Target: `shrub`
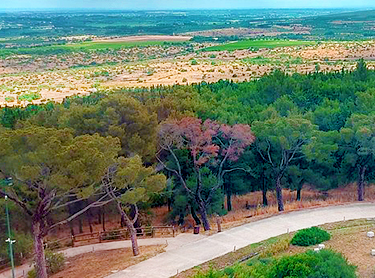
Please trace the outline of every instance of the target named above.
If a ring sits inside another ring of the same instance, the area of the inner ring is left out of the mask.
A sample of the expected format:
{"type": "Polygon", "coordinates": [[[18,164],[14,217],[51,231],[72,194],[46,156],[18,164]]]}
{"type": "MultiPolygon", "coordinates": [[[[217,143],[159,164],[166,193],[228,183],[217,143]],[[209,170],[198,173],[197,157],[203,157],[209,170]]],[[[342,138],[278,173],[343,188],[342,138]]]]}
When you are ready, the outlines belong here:
{"type": "Polygon", "coordinates": [[[291,244],[299,246],[309,246],[321,243],[330,239],[330,234],[327,232],[317,227],[311,227],[313,228],[304,229],[297,232],[292,239],[291,244]]]}
{"type": "MultiPolygon", "coordinates": [[[[54,253],[50,250],[46,250],[45,253],[47,269],[48,274],[51,275],[57,273],[62,270],[64,269],[65,263],[65,258],[63,254],[61,253],[54,253]]],[[[38,278],[36,277],[36,273],[35,266],[33,269],[29,271],[27,275],[28,277],[29,278],[38,278]]]]}
{"type": "MultiPolygon", "coordinates": [[[[16,240],[16,241],[14,245],[13,246],[13,252],[15,263],[16,265],[20,265],[24,260],[24,259],[28,258],[32,256],[33,248],[33,240],[30,234],[25,234],[21,232],[16,232],[16,233],[11,236],[16,240]]],[[[8,258],[8,244],[1,244],[0,247],[0,258],[8,258]]],[[[5,238],[0,237],[0,241],[4,242],[5,238]]]]}
{"type": "Polygon", "coordinates": [[[16,233],[13,238],[17,241],[14,245],[15,263],[17,264],[21,264],[24,259],[32,256],[33,248],[33,239],[31,235],[29,234],[20,233],[16,233]]]}
{"type": "Polygon", "coordinates": [[[290,242],[289,244],[290,240],[289,236],[284,238],[281,238],[277,240],[278,241],[272,244],[271,244],[261,251],[259,255],[261,257],[259,258],[264,258],[276,255],[285,251],[289,248],[290,242]]]}
{"type": "Polygon", "coordinates": [[[53,253],[52,251],[48,250],[46,250],[46,255],[45,253],[46,258],[47,270],[49,274],[53,274],[58,272],[64,269],[65,262],[65,258],[63,254],[61,253],[53,253]]]}
{"type": "Polygon", "coordinates": [[[284,277],[295,278],[317,278],[321,277],[338,278],[344,277],[347,278],[356,278],[356,267],[349,264],[345,258],[340,253],[336,253],[330,250],[322,250],[318,253],[310,250],[305,253],[299,254],[292,256],[285,256],[276,261],[270,269],[270,271],[267,277],[272,278],[284,277]]]}
{"type": "Polygon", "coordinates": [[[194,59],[192,60],[191,61],[191,65],[196,65],[199,63],[194,59]]]}
{"type": "Polygon", "coordinates": [[[29,92],[31,93],[26,93],[19,96],[18,95],[18,100],[21,101],[26,100],[24,101],[29,101],[31,102],[32,100],[36,100],[41,98],[41,95],[39,93],[35,92],[29,92]]]}

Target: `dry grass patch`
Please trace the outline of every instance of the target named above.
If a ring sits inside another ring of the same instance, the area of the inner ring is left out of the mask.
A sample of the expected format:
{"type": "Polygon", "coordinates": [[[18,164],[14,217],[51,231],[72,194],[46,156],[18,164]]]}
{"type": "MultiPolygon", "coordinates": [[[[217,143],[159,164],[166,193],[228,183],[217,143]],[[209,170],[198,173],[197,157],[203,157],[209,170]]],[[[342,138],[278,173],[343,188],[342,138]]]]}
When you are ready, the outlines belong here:
{"type": "Polygon", "coordinates": [[[145,260],[165,251],[165,245],[158,245],[156,246],[144,246],[140,247],[141,256],[133,257],[131,248],[126,248],[113,250],[93,252],[80,255],[67,259],[67,264],[64,270],[52,276],[52,278],[100,278],[105,277],[113,273],[112,271],[119,271],[145,260]]]}

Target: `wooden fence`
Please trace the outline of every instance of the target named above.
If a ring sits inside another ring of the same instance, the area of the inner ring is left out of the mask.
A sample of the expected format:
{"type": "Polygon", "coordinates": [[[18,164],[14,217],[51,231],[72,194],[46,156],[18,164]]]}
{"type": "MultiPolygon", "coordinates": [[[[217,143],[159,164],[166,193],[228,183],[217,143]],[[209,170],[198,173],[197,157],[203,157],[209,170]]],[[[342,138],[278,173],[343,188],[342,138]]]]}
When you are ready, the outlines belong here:
{"type": "MultiPolygon", "coordinates": [[[[58,240],[52,241],[47,241],[45,245],[52,249],[56,249],[65,246],[77,246],[84,242],[89,243],[100,243],[105,241],[109,241],[124,240],[130,239],[130,234],[127,228],[122,229],[107,231],[88,233],[77,234],[73,236],[64,238],[58,240]]],[[[149,238],[169,236],[175,236],[178,230],[173,226],[150,226],[148,227],[142,227],[136,228],[138,238],[149,238]]]]}
{"type": "Polygon", "coordinates": [[[9,259],[0,259],[0,269],[4,269],[11,266],[10,265],[9,259]]]}

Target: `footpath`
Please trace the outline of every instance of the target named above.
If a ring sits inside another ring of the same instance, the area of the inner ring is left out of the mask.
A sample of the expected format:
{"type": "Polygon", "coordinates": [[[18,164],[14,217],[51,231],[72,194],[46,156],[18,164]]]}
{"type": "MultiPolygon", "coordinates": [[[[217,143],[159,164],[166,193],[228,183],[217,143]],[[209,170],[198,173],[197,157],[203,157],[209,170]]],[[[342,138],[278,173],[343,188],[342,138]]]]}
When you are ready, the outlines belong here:
{"type": "MultiPolygon", "coordinates": [[[[194,242],[190,242],[172,250],[167,251],[107,277],[108,278],[167,278],[230,252],[254,243],[260,242],[279,235],[298,230],[327,223],[331,223],[340,221],[375,217],[375,203],[356,203],[349,205],[345,205],[305,210],[296,212],[284,213],[265,219],[254,222],[230,229],[223,232],[206,237],[194,242]]],[[[370,252],[371,246],[368,247],[370,252]]]]}
{"type": "MultiPolygon", "coordinates": [[[[168,245],[165,249],[167,252],[192,242],[197,241],[205,237],[204,235],[194,235],[190,233],[185,233],[172,238],[158,238],[138,239],[139,246],[160,245],[168,245]]],[[[60,251],[62,253],[67,257],[73,257],[82,254],[92,252],[110,250],[125,248],[131,248],[131,243],[129,239],[125,241],[118,241],[88,245],[70,248],[60,251]]],[[[30,264],[24,264],[15,268],[15,274],[16,278],[27,277],[27,272],[33,268],[30,264]]],[[[10,269],[0,273],[0,278],[12,278],[11,271],[10,269]]]]}
{"type": "MultiPolygon", "coordinates": [[[[343,205],[312,209],[308,209],[296,212],[284,213],[237,227],[229,229],[217,234],[211,236],[199,235],[194,235],[190,233],[181,234],[173,238],[162,238],[138,239],[139,246],[167,244],[166,251],[156,256],[108,276],[107,278],[168,278],[178,273],[196,266],[235,250],[254,243],[260,242],[279,235],[314,226],[346,220],[366,218],[375,218],[375,203],[366,203],[343,205]]],[[[131,243],[128,239],[127,241],[120,241],[88,245],[75,247],[60,251],[67,257],[72,257],[80,254],[97,251],[118,249],[127,247],[131,247],[131,243]]],[[[24,264],[16,268],[16,278],[27,277],[27,273],[32,267],[28,264],[24,264]]],[[[11,270],[0,273],[0,278],[11,278],[11,270]]]]}

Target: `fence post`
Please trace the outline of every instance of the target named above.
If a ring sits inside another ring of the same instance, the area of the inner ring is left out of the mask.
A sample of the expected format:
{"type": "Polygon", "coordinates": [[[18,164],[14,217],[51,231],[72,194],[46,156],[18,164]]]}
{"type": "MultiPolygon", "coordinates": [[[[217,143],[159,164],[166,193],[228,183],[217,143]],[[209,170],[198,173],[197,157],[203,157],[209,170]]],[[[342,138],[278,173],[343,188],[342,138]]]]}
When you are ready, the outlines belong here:
{"type": "Polygon", "coordinates": [[[173,232],[173,237],[175,237],[175,226],[172,226],[173,232]]]}
{"type": "Polygon", "coordinates": [[[76,236],[72,235],[72,247],[75,247],[75,237],[76,236]]]}
{"type": "Polygon", "coordinates": [[[221,219],[218,215],[216,218],[218,232],[221,232],[222,231],[221,224],[221,219]]]}

